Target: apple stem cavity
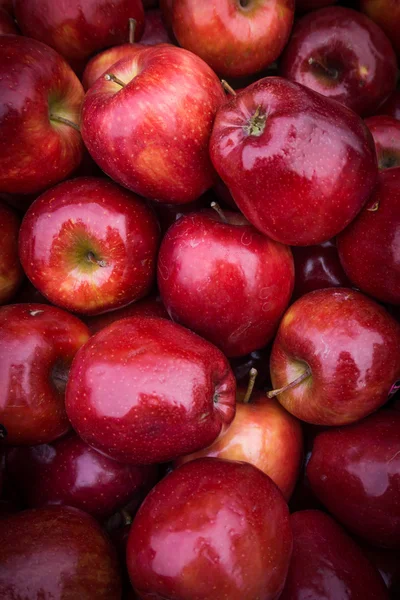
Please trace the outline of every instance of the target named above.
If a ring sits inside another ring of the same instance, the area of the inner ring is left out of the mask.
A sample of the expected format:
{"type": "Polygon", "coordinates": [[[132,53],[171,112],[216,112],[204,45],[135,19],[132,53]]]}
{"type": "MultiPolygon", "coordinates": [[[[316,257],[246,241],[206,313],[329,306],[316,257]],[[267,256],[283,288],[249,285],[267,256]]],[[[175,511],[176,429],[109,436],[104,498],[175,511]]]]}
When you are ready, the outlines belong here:
{"type": "Polygon", "coordinates": [[[223,222],[227,224],[228,222],[228,221],[223,211],[217,202],[213,201],[210,205],[213,210],[215,210],[223,222]]]}
{"type": "Polygon", "coordinates": [[[261,136],[264,131],[267,118],[267,114],[261,111],[261,106],[259,105],[253,115],[249,120],[248,124],[243,127],[244,131],[249,135],[257,137],[261,136]]]}
{"type": "Polygon", "coordinates": [[[121,86],[122,87],[126,87],[126,84],[123,82],[113,74],[108,73],[104,75],[104,77],[107,81],[111,81],[121,86]]]}
{"type": "Polygon", "coordinates": [[[311,375],[311,370],[309,366],[307,366],[306,370],[298,377],[293,381],[286,385],[278,389],[272,390],[266,393],[268,398],[273,398],[280,394],[289,390],[303,382],[306,379],[311,375]]]}
{"type": "Polygon", "coordinates": [[[126,526],[131,525],[133,521],[132,515],[125,509],[124,509],[120,511],[121,517],[122,515],[123,525],[126,526]]]}
{"type": "Polygon", "coordinates": [[[311,56],[308,60],[309,65],[311,66],[315,65],[319,71],[321,71],[323,75],[335,80],[338,79],[339,74],[338,70],[334,68],[330,68],[322,62],[318,61],[313,58],[311,56]]]}
{"type": "Polygon", "coordinates": [[[52,114],[50,114],[50,120],[53,121],[61,123],[73,128],[80,133],[80,129],[78,125],[68,119],[64,117],[52,114]]]}
{"type": "Polygon", "coordinates": [[[89,262],[97,265],[100,267],[106,267],[107,265],[106,261],[97,259],[94,254],[93,252],[89,251],[86,256],[88,261],[89,262]]]}
{"type": "Polygon", "coordinates": [[[243,403],[246,404],[248,403],[251,397],[255,383],[258,373],[257,369],[253,368],[251,368],[249,372],[249,378],[248,385],[245,396],[244,395],[243,403]]]}
{"type": "Polygon", "coordinates": [[[0,424],[0,440],[2,440],[6,438],[8,434],[7,430],[4,425],[0,424]]]}
{"type": "Polygon", "coordinates": [[[129,42],[130,44],[134,44],[135,42],[135,37],[136,25],[137,23],[135,19],[133,18],[129,18],[129,42]]]}
{"type": "Polygon", "coordinates": [[[221,84],[224,90],[230,94],[230,95],[235,96],[237,95],[235,90],[231,87],[227,81],[222,79],[221,82],[221,84]]]}

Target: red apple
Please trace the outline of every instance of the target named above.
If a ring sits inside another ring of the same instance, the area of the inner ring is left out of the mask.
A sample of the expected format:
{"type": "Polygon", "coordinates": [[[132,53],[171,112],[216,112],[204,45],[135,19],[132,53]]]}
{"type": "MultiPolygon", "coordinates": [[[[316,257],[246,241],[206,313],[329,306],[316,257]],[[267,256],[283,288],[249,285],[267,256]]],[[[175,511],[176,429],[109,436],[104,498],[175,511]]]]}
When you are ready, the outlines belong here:
{"type": "Polygon", "coordinates": [[[376,410],[386,402],[392,385],[400,376],[400,324],[379,305],[359,292],[344,288],[329,288],[312,292],[300,298],[286,312],[281,322],[272,350],[270,364],[271,379],[275,390],[269,394],[276,395],[283,406],[294,415],[304,421],[319,425],[339,425],[351,423],[361,419],[376,410]]]}
{"type": "Polygon", "coordinates": [[[348,535],[331,517],[317,510],[308,510],[295,513],[290,518],[293,534],[293,552],[285,585],[280,600],[324,599],[329,600],[361,599],[366,600],[389,600],[389,595],[381,577],[376,569],[353,540],[348,535]]]}
{"type": "Polygon", "coordinates": [[[337,240],[340,259],[346,274],[357,288],[381,301],[400,305],[400,247],[398,243],[400,232],[400,168],[394,168],[381,172],[379,184],[371,198],[355,220],[339,235],[337,240]]]}
{"type": "Polygon", "coordinates": [[[202,457],[212,457],[230,460],[241,461],[252,464],[271,478],[281,491],[287,502],[293,491],[301,467],[303,446],[301,424],[274,400],[268,400],[262,392],[255,393],[250,403],[238,402],[236,406],[236,415],[227,432],[210,446],[193,454],[179,458],[175,463],[179,465],[194,459],[202,457]]]}
{"type": "Polygon", "coordinates": [[[19,26],[24,35],[41,41],[58,51],[71,65],[77,72],[81,72],[90,56],[102,49],[122,43],[128,39],[129,23],[130,17],[136,21],[135,34],[135,40],[139,41],[144,29],[144,10],[141,0],[113,0],[111,4],[106,0],[68,0],[68,2],[53,2],[53,0],[14,0],[15,15],[19,26]]]}
{"type": "Polygon", "coordinates": [[[161,43],[174,43],[167,31],[162,19],[162,12],[157,8],[156,10],[150,10],[145,13],[145,19],[144,32],[140,40],[141,44],[148,45],[153,45],[161,43]]]}
{"type": "Polygon", "coordinates": [[[8,35],[0,37],[0,79],[2,83],[2,91],[0,101],[0,126],[2,134],[0,141],[0,162],[2,166],[0,174],[0,192],[15,194],[34,193],[45,189],[66,178],[80,163],[83,149],[81,137],[75,128],[79,124],[81,104],[84,94],[81,84],[64,59],[50,48],[39,42],[25,37],[8,35]]]}
{"type": "Polygon", "coordinates": [[[35,287],[54,304],[71,311],[86,314],[97,314],[124,306],[146,295],[152,287],[155,271],[155,263],[159,242],[159,226],[153,213],[143,200],[106,179],[88,178],[78,178],[63,183],[42,194],[27,211],[21,226],[19,238],[19,254],[25,272],[35,287]]]}
{"type": "Polygon", "coordinates": [[[312,455],[307,467],[307,475],[314,493],[335,517],[350,530],[374,545],[392,548],[400,548],[400,506],[399,502],[400,486],[400,412],[391,410],[382,410],[362,421],[349,426],[330,430],[319,434],[315,440],[312,455]]]}
{"type": "Polygon", "coordinates": [[[177,600],[196,600],[203,598],[210,600],[274,600],[278,598],[283,587],[291,555],[292,543],[288,509],[281,494],[269,477],[251,465],[209,458],[189,462],[173,471],[150,492],[135,517],[128,540],[127,555],[128,571],[134,588],[140,598],[165,598],[177,600]]]}
{"type": "Polygon", "coordinates": [[[399,38],[400,22],[400,5],[398,0],[360,0],[360,10],[376,23],[385,33],[387,35],[396,51],[398,57],[400,58],[400,42],[399,38]]]}
{"type": "Polygon", "coordinates": [[[293,288],[294,278],[293,259],[289,248],[277,243],[261,234],[239,213],[227,212],[219,214],[211,209],[183,217],[172,226],[163,239],[158,259],[158,286],[163,301],[172,319],[191,329],[216,345],[228,356],[241,356],[264,346],[272,339],[281,317],[289,302],[293,288]]]}
{"type": "Polygon", "coordinates": [[[51,505],[64,505],[78,508],[100,519],[105,519],[121,508],[134,496],[143,497],[157,480],[157,469],[152,466],[141,466],[125,465],[112,460],[98,453],[74,434],[52,443],[30,447],[22,447],[10,449],[7,454],[7,473],[21,497],[29,508],[39,508],[51,505]]]}
{"type": "Polygon", "coordinates": [[[113,65],[111,75],[100,78],[87,92],[82,111],[82,136],[93,158],[106,173],[116,181],[140,195],[169,203],[182,203],[194,201],[214,183],[215,175],[209,157],[208,146],[213,120],[217,109],[225,100],[225,95],[217,77],[201,59],[187,51],[167,44],[147,48],[131,58],[124,59],[113,65]]]}
{"type": "Polygon", "coordinates": [[[103,74],[104,76],[112,66],[124,58],[130,58],[136,56],[136,54],[144,48],[143,44],[133,43],[127,43],[107,49],[90,59],[86,66],[82,76],[83,89],[88,90],[103,74]]]}
{"type": "Polygon", "coordinates": [[[68,417],[80,437],[97,450],[113,459],[128,463],[148,464],[168,461],[210,445],[229,425],[235,414],[235,381],[227,360],[218,349],[193,333],[165,319],[145,317],[133,317],[115,322],[93,336],[77,356],[73,364],[67,386],[66,403],[68,417]]]}
{"type": "Polygon", "coordinates": [[[79,510],[68,507],[51,507],[46,509],[30,510],[9,517],[1,521],[0,570],[0,587],[3,600],[47,599],[106,600],[119,600],[121,596],[121,582],[114,549],[96,521],[90,516],[79,510]]]}
{"type": "Polygon", "coordinates": [[[0,6],[0,35],[11,34],[19,34],[14,20],[7,11],[0,6]]]}
{"type": "Polygon", "coordinates": [[[13,298],[21,283],[23,278],[23,273],[18,256],[18,234],[20,225],[20,221],[13,209],[0,200],[0,304],[6,304],[13,298]]]}
{"type": "Polygon", "coordinates": [[[335,240],[329,240],[318,245],[302,247],[293,247],[292,250],[295,268],[295,281],[292,301],[314,290],[332,287],[351,287],[351,283],[345,273],[341,265],[336,245],[335,240]]]}
{"type": "Polygon", "coordinates": [[[387,37],[374,22],[354,10],[342,7],[328,7],[304,16],[294,27],[293,33],[280,62],[280,73],[283,77],[304,85],[332,99],[339,101],[361,115],[375,114],[380,105],[385,101],[395,88],[397,77],[397,63],[395,54],[387,37]]]}
{"type": "Polygon", "coordinates": [[[229,100],[217,113],[210,142],[210,153],[214,166],[229,189],[238,207],[252,224],[263,233],[276,240],[290,245],[307,245],[318,244],[335,236],[355,217],[372,192],[378,173],[373,138],[360,118],[345,107],[298,84],[276,77],[267,77],[252,85],[229,100]]]}
{"type": "Polygon", "coordinates": [[[294,13],[294,0],[242,0],[235,2],[228,0],[209,0],[203,3],[196,0],[173,0],[171,11],[171,21],[174,34],[180,45],[201,57],[219,74],[228,77],[234,77],[253,74],[265,68],[280,55],[288,39],[292,28],[294,13]]]}
{"type": "Polygon", "coordinates": [[[396,119],[400,120],[400,89],[396,89],[389,97],[385,103],[381,106],[378,112],[380,114],[391,116],[396,119]]]}
{"type": "Polygon", "coordinates": [[[373,135],[378,161],[378,165],[381,170],[400,166],[400,121],[390,116],[378,115],[367,119],[364,121],[373,135]]]}
{"type": "Polygon", "coordinates": [[[0,423],[6,430],[5,443],[11,445],[31,445],[51,442],[66,433],[70,427],[64,404],[65,387],[71,362],[76,352],[89,339],[89,330],[79,319],[58,308],[40,304],[21,304],[0,307],[0,379],[2,383],[0,390],[0,423]]]}

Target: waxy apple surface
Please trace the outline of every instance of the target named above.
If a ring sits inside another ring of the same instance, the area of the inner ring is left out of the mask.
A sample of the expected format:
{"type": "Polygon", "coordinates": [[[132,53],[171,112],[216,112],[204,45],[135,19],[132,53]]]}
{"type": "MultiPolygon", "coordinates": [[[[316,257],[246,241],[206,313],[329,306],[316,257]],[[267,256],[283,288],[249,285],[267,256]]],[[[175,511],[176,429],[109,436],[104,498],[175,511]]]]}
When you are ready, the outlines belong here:
{"type": "Polygon", "coordinates": [[[209,600],[274,600],[278,598],[283,587],[291,555],[292,541],[287,505],[278,489],[269,477],[251,465],[209,458],[190,462],[178,468],[161,481],[149,494],[140,508],[131,527],[127,549],[128,570],[134,588],[141,598],[163,598],[167,600],[196,600],[203,597],[209,600]]]}
{"type": "Polygon", "coordinates": [[[189,328],[218,346],[228,356],[240,356],[265,346],[272,338],[291,297],[294,281],[293,259],[289,248],[272,240],[261,234],[240,214],[226,211],[222,217],[213,210],[206,210],[183,217],[169,229],[162,242],[158,259],[158,285],[162,299],[172,319],[189,328]]]}
{"type": "Polygon", "coordinates": [[[208,146],[213,120],[218,107],[225,101],[225,94],[216,75],[200,58],[185,50],[165,44],[146,48],[132,57],[121,60],[112,67],[112,74],[120,83],[102,77],[89,89],[82,107],[82,135],[89,152],[101,168],[114,180],[142,196],[170,203],[182,203],[194,201],[214,183],[216,176],[209,157],[208,146]]]}
{"type": "Polygon", "coordinates": [[[92,337],[76,358],[72,366],[66,392],[66,404],[68,416],[80,437],[93,447],[113,459],[128,463],[143,464],[165,462],[208,446],[227,428],[235,414],[235,381],[227,360],[218,349],[190,331],[166,319],[143,317],[133,317],[115,322],[92,337]]]}
{"type": "Polygon", "coordinates": [[[277,391],[304,376],[297,384],[277,395],[279,402],[292,414],[309,423],[320,425],[340,425],[355,422],[376,410],[386,402],[393,383],[400,378],[400,325],[382,307],[359,292],[344,288],[330,288],[312,292],[300,298],[287,310],[281,322],[271,353],[270,368],[272,384],[277,391]]]}
{"type": "Polygon", "coordinates": [[[20,225],[20,221],[13,209],[5,203],[0,200],[0,304],[5,304],[11,300],[21,284],[23,277],[23,272],[19,261],[18,252],[18,236],[20,225]]]}
{"type": "Polygon", "coordinates": [[[366,118],[365,122],[372,134],[374,139],[378,162],[378,165],[381,170],[400,166],[400,121],[393,117],[382,115],[378,115],[367,119],[366,118]]]}
{"type": "Polygon", "coordinates": [[[374,144],[371,134],[360,118],[345,107],[298,84],[276,77],[267,77],[250,86],[229,100],[217,113],[210,141],[210,154],[215,168],[228,187],[239,209],[256,228],[273,239],[291,245],[307,245],[318,244],[332,238],[351,222],[368,198],[374,187],[378,174],[374,144]]]}
{"type": "Polygon", "coordinates": [[[2,383],[0,390],[0,421],[7,433],[4,442],[10,445],[31,445],[51,442],[66,433],[70,428],[64,405],[65,386],[69,367],[76,352],[89,339],[89,332],[86,326],[77,318],[58,308],[40,304],[22,304],[0,307],[0,379],[2,383]]]}
{"type": "Polygon", "coordinates": [[[307,476],[314,492],[328,510],[348,529],[374,545],[391,548],[400,548],[400,412],[392,410],[382,410],[360,422],[352,425],[323,432],[316,437],[311,457],[307,467],[307,476]]]}
{"type": "Polygon", "coordinates": [[[78,166],[82,158],[83,146],[80,134],[75,128],[61,121],[65,119],[78,126],[84,93],[81,83],[63,58],[49,47],[37,41],[21,36],[0,36],[0,77],[2,84],[2,91],[0,101],[0,161],[2,166],[0,174],[0,191],[12,194],[23,194],[39,192],[64,179],[78,166]]]}

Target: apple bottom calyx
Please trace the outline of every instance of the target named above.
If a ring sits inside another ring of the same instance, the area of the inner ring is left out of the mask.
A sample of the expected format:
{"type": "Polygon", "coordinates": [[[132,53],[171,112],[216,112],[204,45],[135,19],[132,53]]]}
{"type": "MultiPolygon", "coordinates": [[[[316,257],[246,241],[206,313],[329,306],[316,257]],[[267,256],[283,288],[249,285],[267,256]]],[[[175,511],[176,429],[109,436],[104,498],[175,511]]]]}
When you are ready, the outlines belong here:
{"type": "Polygon", "coordinates": [[[243,126],[243,129],[247,135],[257,137],[261,136],[264,131],[267,118],[266,112],[263,112],[260,105],[259,105],[256,110],[252,117],[249,119],[248,124],[243,126]]]}
{"type": "Polygon", "coordinates": [[[273,398],[280,394],[289,390],[298,385],[311,376],[311,370],[308,364],[306,370],[298,377],[287,385],[277,389],[267,392],[267,398],[273,398]]]}

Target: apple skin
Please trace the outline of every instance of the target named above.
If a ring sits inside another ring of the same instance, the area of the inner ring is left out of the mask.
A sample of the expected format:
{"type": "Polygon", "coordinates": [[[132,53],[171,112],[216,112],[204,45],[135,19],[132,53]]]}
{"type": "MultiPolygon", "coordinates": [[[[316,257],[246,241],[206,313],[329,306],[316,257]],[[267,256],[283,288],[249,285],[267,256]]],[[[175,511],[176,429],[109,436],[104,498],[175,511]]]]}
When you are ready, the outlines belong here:
{"type": "Polygon", "coordinates": [[[163,22],[161,11],[158,9],[146,11],[145,16],[144,32],[140,41],[142,45],[153,45],[163,43],[174,43],[169,34],[163,22]]]}
{"type": "Polygon", "coordinates": [[[274,600],[278,598],[283,587],[291,555],[292,543],[288,509],[283,497],[271,479],[252,465],[210,458],[203,458],[183,465],[168,475],[154,487],[140,508],[132,524],[127,547],[127,565],[133,588],[143,600],[158,598],[178,600],[195,600],[202,598],[217,600],[224,598],[231,600],[274,600]]]}
{"type": "Polygon", "coordinates": [[[129,17],[136,20],[135,40],[139,41],[144,29],[144,10],[141,0],[115,0],[111,3],[106,0],[65,0],[55,3],[51,0],[14,0],[14,8],[17,22],[24,36],[37,39],[53,48],[67,60],[77,73],[81,73],[88,59],[97,52],[105,48],[121,44],[128,40],[129,30],[129,17]]]}
{"type": "Polygon", "coordinates": [[[190,331],[166,319],[145,317],[132,317],[115,322],[93,336],[78,355],[72,366],[66,392],[66,406],[69,419],[80,437],[90,445],[107,456],[121,462],[137,464],[151,464],[169,461],[209,445],[223,432],[234,418],[236,384],[227,360],[218,349],[190,331]]]}
{"type": "Polygon", "coordinates": [[[126,43],[105,50],[96,55],[88,61],[82,76],[82,84],[85,91],[86,91],[103,75],[116,63],[122,60],[120,59],[133,57],[145,47],[141,44],[135,43],[126,43]]]}
{"type": "Polygon", "coordinates": [[[236,407],[236,415],[227,432],[210,446],[193,454],[178,458],[174,464],[179,465],[200,457],[212,457],[249,463],[258,468],[271,478],[281,491],[286,501],[290,498],[297,480],[302,462],[303,446],[302,430],[299,422],[291,415],[274,399],[266,399],[264,392],[253,393],[251,401],[245,404],[238,400],[236,407]]]}
{"type": "Polygon", "coordinates": [[[365,16],[354,10],[342,7],[327,7],[305,16],[296,23],[290,40],[280,61],[280,76],[306,86],[328,97],[344,104],[362,116],[373,115],[381,105],[395,89],[397,77],[397,63],[396,56],[390,43],[386,36],[378,26],[365,16]]]}
{"type": "Polygon", "coordinates": [[[53,303],[69,311],[86,314],[97,314],[121,307],[146,295],[150,290],[153,284],[160,233],[156,217],[144,201],[110,181],[98,178],[78,178],[60,184],[41,195],[30,207],[24,217],[19,233],[19,256],[25,272],[35,287],[53,303]]]}
{"type": "Polygon", "coordinates": [[[240,210],[258,230],[275,240],[288,245],[315,245],[332,238],[351,222],[368,198],[376,182],[378,174],[377,163],[372,135],[359,117],[344,106],[298,84],[276,77],[268,77],[257,82],[230,99],[217,113],[210,141],[210,155],[217,172],[226,184],[240,210]]]}
{"type": "Polygon", "coordinates": [[[273,387],[278,389],[292,382],[310,368],[311,374],[307,379],[278,395],[278,400],[288,411],[301,420],[318,425],[343,425],[359,420],[376,410],[386,402],[392,385],[400,376],[400,324],[379,305],[362,294],[353,290],[344,288],[329,288],[312,292],[300,298],[285,313],[273,345],[270,362],[270,370],[273,387]]]}
{"type": "Polygon", "coordinates": [[[97,80],[87,93],[82,108],[82,135],[89,152],[102,170],[118,183],[147,198],[152,198],[169,203],[184,203],[193,201],[213,185],[216,176],[209,157],[208,146],[213,120],[218,107],[225,102],[225,94],[217,76],[200,58],[181,48],[166,44],[162,44],[144,49],[131,58],[124,59],[113,65],[112,74],[125,83],[125,87],[104,78],[97,80]]]}
{"type": "Polygon", "coordinates": [[[272,339],[282,315],[288,305],[293,290],[294,278],[293,260],[290,249],[260,234],[241,214],[225,211],[226,224],[214,210],[206,210],[180,218],[169,230],[162,241],[158,259],[158,287],[165,306],[172,319],[194,331],[220,348],[228,357],[241,356],[264,346],[272,339]]]}
{"type": "Polygon", "coordinates": [[[82,86],[74,73],[64,59],[50,48],[39,42],[22,36],[0,36],[0,78],[2,82],[2,92],[0,102],[0,125],[2,133],[0,144],[0,160],[2,167],[0,175],[0,191],[12,194],[25,194],[39,192],[64,179],[77,168],[82,159],[83,147],[81,136],[73,127],[50,119],[48,114],[53,114],[79,124],[79,116],[84,94],[82,86]]]}
{"type": "Polygon", "coordinates": [[[366,119],[365,122],[371,132],[374,139],[378,162],[378,166],[381,170],[400,166],[400,121],[392,117],[382,115],[378,115],[366,119]]]}
{"type": "Polygon", "coordinates": [[[2,600],[52,598],[75,598],[81,600],[119,600],[121,596],[121,581],[115,551],[110,542],[97,523],[90,515],[71,507],[50,507],[45,509],[29,510],[11,516],[1,521],[2,542],[0,549],[0,588],[2,592],[2,600]]]}
{"type": "Polygon", "coordinates": [[[396,119],[400,120],[400,89],[396,89],[389,97],[385,103],[379,108],[378,114],[388,115],[396,119]]]}
{"type": "Polygon", "coordinates": [[[398,57],[400,58],[400,42],[399,38],[400,20],[400,6],[397,0],[360,0],[359,5],[359,9],[364,13],[382,29],[388,37],[393,45],[398,57]]]}
{"type": "Polygon", "coordinates": [[[210,65],[213,70],[225,77],[235,77],[253,74],[265,68],[280,55],[289,37],[292,28],[294,15],[294,0],[250,0],[246,2],[233,2],[229,0],[209,0],[203,3],[196,0],[174,0],[171,9],[171,21],[174,34],[180,45],[199,56],[210,65]]]}
{"type": "Polygon", "coordinates": [[[348,529],[373,545],[391,548],[400,548],[400,506],[398,500],[400,492],[400,412],[387,409],[378,412],[362,421],[346,427],[336,428],[319,434],[314,441],[313,451],[307,467],[307,475],[314,492],[327,509],[348,529]]]}
{"type": "Polygon", "coordinates": [[[157,468],[153,466],[143,466],[125,465],[112,460],[98,453],[84,442],[74,433],[50,444],[28,447],[11,448],[7,453],[7,473],[28,508],[40,508],[50,505],[64,505],[78,508],[99,519],[105,519],[124,506],[132,498],[146,493],[157,480],[157,468]]]}
{"type": "Polygon", "coordinates": [[[292,250],[295,268],[295,281],[292,301],[314,290],[332,287],[351,287],[351,283],[346,275],[340,262],[335,240],[329,240],[318,245],[302,247],[293,247],[292,250]]]}
{"type": "Polygon", "coordinates": [[[400,167],[381,171],[378,186],[370,199],[354,221],[338,236],[337,241],[340,260],[347,275],[354,285],[362,291],[381,301],[400,305],[400,249],[397,242],[400,231],[400,167]]]}
{"type": "Polygon", "coordinates": [[[293,551],[287,578],[280,600],[299,600],[307,598],[311,599],[338,600],[362,598],[364,600],[389,600],[389,594],[381,577],[376,569],[353,540],[348,535],[332,518],[318,510],[307,510],[291,514],[290,521],[293,533],[293,551]]]}
{"type": "Polygon", "coordinates": [[[89,332],[86,326],[77,318],[58,308],[40,304],[21,304],[0,307],[0,377],[3,384],[0,389],[0,423],[6,428],[7,434],[3,442],[8,445],[31,445],[51,442],[66,433],[71,428],[64,407],[65,383],[69,367],[76,352],[89,339],[89,332]]]}
{"type": "Polygon", "coordinates": [[[10,14],[4,9],[0,5],[0,35],[13,34],[19,34],[14,20],[10,14]]]}
{"type": "Polygon", "coordinates": [[[7,304],[15,295],[22,282],[24,274],[18,256],[18,234],[20,226],[20,221],[13,209],[0,200],[0,304],[7,304]]]}

